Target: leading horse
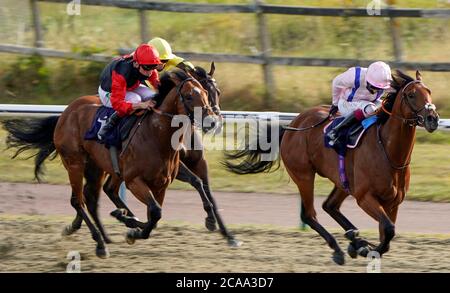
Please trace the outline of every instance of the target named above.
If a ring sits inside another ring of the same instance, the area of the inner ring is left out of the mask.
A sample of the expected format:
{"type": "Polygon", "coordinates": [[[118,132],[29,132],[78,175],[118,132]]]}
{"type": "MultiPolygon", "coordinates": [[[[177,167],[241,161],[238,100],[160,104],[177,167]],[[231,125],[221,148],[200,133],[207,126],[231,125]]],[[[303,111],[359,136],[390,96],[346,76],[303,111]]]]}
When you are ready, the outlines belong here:
{"type": "MultiPolygon", "coordinates": [[[[214,120],[216,116],[209,105],[207,94],[198,81],[181,71],[176,71],[161,79],[161,90],[156,98],[158,109],[150,113],[145,113],[140,123],[136,124],[131,131],[132,135],[124,141],[124,149],[120,157],[120,170],[127,187],[137,199],[147,206],[147,221],[143,227],[129,230],[127,234],[127,242],[133,242],[137,239],[147,239],[161,217],[161,210],[166,190],[177,174],[179,163],[179,149],[173,147],[173,135],[180,129],[171,126],[172,118],[176,115],[187,115],[194,124],[193,115],[195,106],[201,108],[202,119],[210,118],[214,120]]],[[[56,150],[68,172],[72,193],[71,204],[90,229],[93,239],[97,242],[96,253],[98,257],[108,257],[109,255],[105,242],[110,242],[97,215],[97,201],[94,205],[89,199],[93,197],[98,198],[106,174],[110,174],[110,182],[120,182],[121,178],[114,172],[108,150],[103,146],[93,141],[84,140],[84,135],[89,128],[99,106],[95,96],[85,96],[77,99],[68,106],[61,116],[25,121],[6,121],[4,125],[8,132],[7,146],[19,148],[17,154],[28,149],[38,149],[35,165],[35,174],[39,178],[43,161],[56,150]],[[93,217],[95,224],[90,220],[86,207],[93,217]],[[86,182],[83,191],[83,176],[86,182]]],[[[181,135],[174,140],[180,145],[184,137],[181,135]]]]}
{"type": "MultiPolygon", "coordinates": [[[[366,256],[372,249],[381,255],[388,251],[390,242],[395,234],[395,225],[399,205],[403,200],[408,190],[410,179],[410,162],[415,140],[416,126],[423,126],[430,133],[437,129],[439,117],[431,97],[431,92],[424,84],[419,70],[414,79],[398,70],[393,76],[393,87],[396,91],[385,98],[383,108],[379,114],[377,127],[368,128],[360,147],[348,150],[345,160],[350,189],[348,193],[339,178],[338,155],[333,149],[325,147],[323,133],[323,122],[327,121],[328,107],[315,107],[296,117],[291,123],[289,128],[305,131],[296,131],[280,130],[280,153],[286,170],[299,189],[302,207],[301,219],[324,238],[333,251],[333,260],[341,266],[345,261],[344,254],[334,237],[318,222],[313,204],[314,198],[314,182],[315,174],[328,178],[335,186],[323,204],[323,209],[334,218],[346,232],[345,237],[351,241],[347,251],[353,258],[359,255],[366,256]],[[357,203],[365,212],[379,223],[380,244],[375,247],[359,236],[358,230],[339,210],[344,199],[351,194],[356,199],[357,203]]],[[[262,161],[261,156],[264,152],[259,147],[253,150],[248,147],[244,150],[228,154],[225,163],[229,170],[238,174],[256,173],[270,170],[280,160],[262,161]],[[242,160],[234,164],[233,160],[242,160]]]]}

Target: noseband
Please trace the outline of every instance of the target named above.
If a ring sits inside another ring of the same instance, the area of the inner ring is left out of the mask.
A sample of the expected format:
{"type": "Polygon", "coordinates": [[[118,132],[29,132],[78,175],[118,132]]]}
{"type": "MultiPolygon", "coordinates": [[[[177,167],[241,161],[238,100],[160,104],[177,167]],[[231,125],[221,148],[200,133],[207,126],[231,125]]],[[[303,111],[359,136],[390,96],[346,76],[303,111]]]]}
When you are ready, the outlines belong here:
{"type": "Polygon", "coordinates": [[[401,96],[401,103],[405,102],[405,103],[412,112],[414,116],[413,118],[405,118],[401,116],[393,114],[385,109],[382,105],[382,110],[391,116],[401,120],[405,123],[412,127],[419,126],[424,126],[424,116],[420,114],[423,111],[432,111],[436,110],[436,106],[431,103],[427,103],[419,109],[415,109],[411,104],[408,99],[407,95],[405,92],[408,87],[414,84],[422,84],[430,93],[430,90],[424,85],[422,81],[418,80],[413,80],[407,84],[402,88],[400,92],[401,96]]]}

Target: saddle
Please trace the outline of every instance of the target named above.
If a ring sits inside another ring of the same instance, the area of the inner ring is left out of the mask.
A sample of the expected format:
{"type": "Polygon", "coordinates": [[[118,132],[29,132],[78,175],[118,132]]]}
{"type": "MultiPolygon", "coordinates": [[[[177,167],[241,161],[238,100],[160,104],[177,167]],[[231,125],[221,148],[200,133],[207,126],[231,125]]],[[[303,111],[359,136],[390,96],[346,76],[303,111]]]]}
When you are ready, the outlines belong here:
{"type": "MultiPolygon", "coordinates": [[[[341,129],[337,143],[331,146],[329,143],[330,140],[325,134],[324,137],[324,142],[326,147],[333,148],[337,152],[338,156],[338,164],[339,176],[342,186],[346,191],[347,193],[351,193],[348,179],[346,175],[345,168],[345,156],[347,148],[353,149],[357,147],[362,139],[363,136],[367,129],[374,124],[377,120],[378,116],[372,116],[367,118],[362,121],[357,123],[346,129],[341,129]]],[[[329,123],[324,127],[323,132],[326,134],[334,128],[338,124],[345,118],[343,117],[338,117],[329,123]]]]}
{"type": "MultiPolygon", "coordinates": [[[[377,121],[377,116],[372,116],[365,119],[359,123],[354,124],[350,127],[346,129],[341,129],[339,136],[338,143],[332,146],[329,143],[329,138],[325,135],[324,138],[325,146],[335,149],[338,154],[344,155],[347,148],[353,149],[358,147],[366,130],[371,126],[377,121]]],[[[338,117],[332,121],[325,126],[323,130],[324,134],[328,133],[330,131],[344,119],[344,117],[338,117]]]]}
{"type": "Polygon", "coordinates": [[[122,118],[116,127],[111,131],[101,140],[98,138],[97,134],[101,127],[114,112],[112,108],[101,106],[97,111],[92,122],[91,128],[87,131],[84,137],[85,140],[94,140],[101,144],[105,144],[105,147],[109,149],[115,173],[120,176],[120,172],[118,164],[118,151],[122,150],[122,142],[127,139],[129,135],[131,130],[135,124],[139,117],[139,116],[133,114],[126,117],[122,118]]]}
{"type": "Polygon", "coordinates": [[[95,140],[99,143],[104,144],[108,149],[112,146],[117,147],[120,151],[122,147],[122,142],[127,139],[129,135],[131,130],[138,119],[138,115],[132,115],[122,118],[116,127],[103,138],[102,140],[98,139],[97,134],[101,127],[114,112],[112,108],[101,106],[97,111],[91,126],[90,130],[87,131],[84,138],[87,140],[95,140]]]}

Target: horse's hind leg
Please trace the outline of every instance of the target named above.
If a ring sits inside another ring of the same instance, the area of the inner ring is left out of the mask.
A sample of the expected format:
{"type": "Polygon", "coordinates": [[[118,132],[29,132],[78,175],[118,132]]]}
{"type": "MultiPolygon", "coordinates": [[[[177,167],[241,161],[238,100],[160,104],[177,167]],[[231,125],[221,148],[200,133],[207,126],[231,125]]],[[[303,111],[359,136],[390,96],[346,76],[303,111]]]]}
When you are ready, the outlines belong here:
{"type": "Polygon", "coordinates": [[[302,207],[301,218],[303,222],[307,224],[324,238],[328,244],[334,251],[332,259],[338,264],[342,266],[345,262],[345,257],[343,252],[339,246],[335,238],[317,221],[316,216],[316,212],[314,208],[314,173],[310,172],[311,173],[294,174],[291,170],[287,169],[289,173],[298,187],[301,196],[302,202],[302,207]]]}
{"type": "Polygon", "coordinates": [[[109,253],[100,233],[90,219],[84,208],[82,188],[83,188],[83,183],[84,161],[80,161],[70,160],[63,157],[62,158],[64,165],[68,171],[69,179],[71,184],[72,190],[72,195],[71,202],[72,206],[76,209],[77,213],[81,215],[82,219],[84,220],[90,231],[93,239],[97,242],[96,253],[97,257],[105,258],[109,256],[109,253]]]}
{"type": "Polygon", "coordinates": [[[107,234],[101,221],[98,214],[98,202],[100,194],[102,184],[104,177],[104,172],[99,168],[96,165],[92,160],[88,160],[88,161],[85,167],[84,174],[86,181],[84,188],[84,194],[86,201],[87,208],[100,232],[103,238],[106,243],[112,243],[112,241],[107,234]]]}
{"type": "Polygon", "coordinates": [[[359,232],[357,228],[340,212],[340,208],[344,200],[348,195],[346,192],[340,189],[335,186],[327,198],[324,202],[322,206],[325,211],[345,230],[345,237],[352,242],[348,246],[348,253],[352,258],[356,258],[359,252],[362,255],[367,255],[368,249],[368,242],[358,237],[359,236],[359,232]]]}
{"type": "Polygon", "coordinates": [[[80,229],[81,227],[83,218],[82,218],[81,214],[77,211],[76,216],[72,223],[73,224],[68,225],[63,229],[62,234],[64,236],[68,236],[74,233],[80,229]]]}
{"type": "Polygon", "coordinates": [[[106,193],[109,198],[115,205],[118,209],[114,210],[109,214],[130,228],[137,228],[135,227],[143,228],[146,226],[145,223],[140,222],[131,211],[118,195],[119,188],[121,183],[122,182],[120,178],[110,175],[106,181],[103,187],[104,192],[106,193]]]}
{"type": "MultiPolygon", "coordinates": [[[[368,193],[363,196],[357,199],[358,204],[366,213],[379,222],[380,244],[375,249],[381,256],[389,250],[389,246],[390,242],[395,235],[395,226],[393,222],[390,218],[386,213],[383,207],[375,197],[368,193]]],[[[392,213],[391,218],[395,219],[397,210],[393,210],[394,215],[392,213]]]]}

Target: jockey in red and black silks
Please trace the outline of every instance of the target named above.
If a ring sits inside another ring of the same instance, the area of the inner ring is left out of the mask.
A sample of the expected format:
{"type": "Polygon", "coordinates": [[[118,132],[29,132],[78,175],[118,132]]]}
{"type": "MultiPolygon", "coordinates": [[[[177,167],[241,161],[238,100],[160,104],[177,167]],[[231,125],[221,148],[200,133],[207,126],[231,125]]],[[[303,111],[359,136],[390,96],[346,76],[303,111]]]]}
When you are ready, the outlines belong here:
{"type": "Polygon", "coordinates": [[[141,44],[132,55],[125,56],[115,59],[105,67],[101,75],[101,83],[98,90],[101,101],[104,106],[112,108],[116,111],[101,128],[98,134],[100,139],[116,125],[120,118],[130,114],[137,109],[147,109],[155,105],[152,99],[159,86],[159,80],[158,73],[156,69],[161,63],[158,52],[153,46],[146,44],[141,44]],[[147,80],[155,90],[144,85],[147,80]]]}

